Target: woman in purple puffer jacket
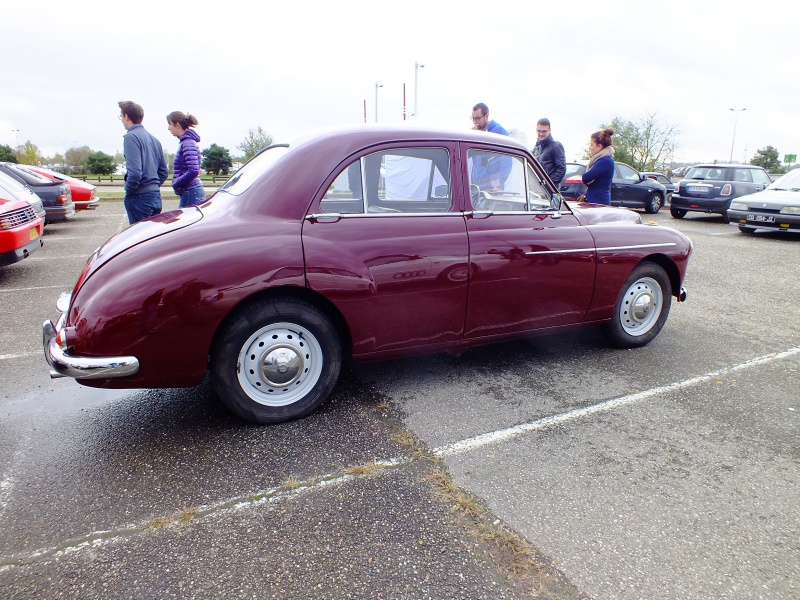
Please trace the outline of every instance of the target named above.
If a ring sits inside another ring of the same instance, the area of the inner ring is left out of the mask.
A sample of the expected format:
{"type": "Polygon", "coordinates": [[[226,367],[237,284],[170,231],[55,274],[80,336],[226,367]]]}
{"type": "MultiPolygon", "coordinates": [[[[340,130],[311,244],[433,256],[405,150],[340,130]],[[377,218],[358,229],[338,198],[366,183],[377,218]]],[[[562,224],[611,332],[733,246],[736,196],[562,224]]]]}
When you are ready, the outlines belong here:
{"type": "Polygon", "coordinates": [[[192,128],[198,124],[197,119],[190,114],[185,114],[179,111],[174,111],[167,116],[168,130],[181,141],[174,160],[172,185],[173,189],[180,199],[179,207],[185,207],[203,203],[206,198],[204,188],[199,176],[202,158],[197,142],[201,141],[199,136],[192,128]]]}

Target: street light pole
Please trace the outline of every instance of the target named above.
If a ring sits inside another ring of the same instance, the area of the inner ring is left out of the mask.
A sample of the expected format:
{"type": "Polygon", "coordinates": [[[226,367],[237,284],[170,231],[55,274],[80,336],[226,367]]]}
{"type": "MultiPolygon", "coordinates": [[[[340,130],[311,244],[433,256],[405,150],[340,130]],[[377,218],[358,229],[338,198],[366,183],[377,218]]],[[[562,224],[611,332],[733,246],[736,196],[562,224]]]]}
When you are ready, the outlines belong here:
{"type": "Polygon", "coordinates": [[[415,61],[415,87],[414,110],[414,117],[418,117],[418,72],[419,68],[426,66],[415,61]]]}
{"type": "Polygon", "coordinates": [[[12,129],[12,132],[15,133],[15,137],[16,147],[15,149],[17,154],[19,154],[19,147],[18,134],[20,130],[16,129],[12,129]]]}
{"type": "Polygon", "coordinates": [[[735,139],[737,123],[738,123],[738,114],[741,112],[747,110],[744,108],[737,110],[730,108],[729,110],[734,112],[736,116],[735,121],[733,133],[733,137],[730,156],[729,162],[732,163],[732,159],[733,155],[735,139]]]}
{"type": "Polygon", "coordinates": [[[375,84],[375,121],[377,124],[378,120],[378,89],[379,87],[383,87],[383,84],[379,84],[377,81],[375,84]]]}

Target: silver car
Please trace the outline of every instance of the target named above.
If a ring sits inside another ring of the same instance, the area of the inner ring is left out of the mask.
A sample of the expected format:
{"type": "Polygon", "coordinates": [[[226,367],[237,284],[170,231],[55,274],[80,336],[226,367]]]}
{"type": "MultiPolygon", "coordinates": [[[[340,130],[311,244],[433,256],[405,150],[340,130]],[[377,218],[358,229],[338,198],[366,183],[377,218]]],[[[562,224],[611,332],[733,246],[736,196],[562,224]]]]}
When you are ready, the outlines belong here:
{"type": "Polygon", "coordinates": [[[742,196],[733,200],[727,212],[729,220],[738,224],[740,231],[748,234],[752,233],[757,229],[766,229],[795,232],[800,232],[800,169],[795,169],[784,175],[760,192],[742,196]]]}
{"type": "Polygon", "coordinates": [[[32,205],[37,216],[42,218],[44,223],[46,213],[41,198],[27,187],[12,177],[4,173],[0,172],[0,196],[10,199],[26,201],[32,205]]]}

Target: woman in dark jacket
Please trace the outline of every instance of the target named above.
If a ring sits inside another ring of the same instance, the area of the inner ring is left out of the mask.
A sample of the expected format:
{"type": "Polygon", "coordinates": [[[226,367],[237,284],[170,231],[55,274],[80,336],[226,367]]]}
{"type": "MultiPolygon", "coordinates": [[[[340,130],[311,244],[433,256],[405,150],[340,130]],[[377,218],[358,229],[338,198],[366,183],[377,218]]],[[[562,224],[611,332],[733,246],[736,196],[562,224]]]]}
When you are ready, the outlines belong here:
{"type": "Polygon", "coordinates": [[[186,207],[204,202],[206,198],[204,188],[199,176],[202,159],[198,144],[200,137],[192,128],[198,124],[197,119],[190,114],[185,114],[179,111],[174,111],[167,116],[168,130],[181,141],[174,160],[172,185],[173,189],[180,199],[179,207],[186,207]]]}
{"type": "Polygon", "coordinates": [[[614,149],[611,145],[611,138],[614,134],[614,130],[609,127],[603,130],[593,133],[590,137],[589,149],[592,156],[588,164],[586,172],[582,176],[582,180],[587,186],[585,201],[592,203],[610,205],[611,201],[610,190],[615,169],[614,156],[614,149]]]}

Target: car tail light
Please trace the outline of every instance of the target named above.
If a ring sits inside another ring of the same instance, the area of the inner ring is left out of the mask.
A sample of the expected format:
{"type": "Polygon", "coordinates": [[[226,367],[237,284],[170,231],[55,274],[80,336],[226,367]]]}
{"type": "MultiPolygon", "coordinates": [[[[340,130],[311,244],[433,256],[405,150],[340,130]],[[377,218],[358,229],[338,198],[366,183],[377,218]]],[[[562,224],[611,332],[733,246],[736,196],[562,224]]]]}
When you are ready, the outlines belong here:
{"type": "Polygon", "coordinates": [[[724,185],[720,192],[720,195],[730,195],[732,192],[732,185],[728,183],[724,185]]]}
{"type": "Polygon", "coordinates": [[[68,200],[66,195],[60,194],[62,195],[57,196],[56,200],[56,204],[62,205],[66,204],[68,200]]]}
{"type": "Polygon", "coordinates": [[[582,184],[583,182],[581,176],[582,175],[573,175],[564,180],[563,183],[572,185],[573,184],[582,184]]]}

